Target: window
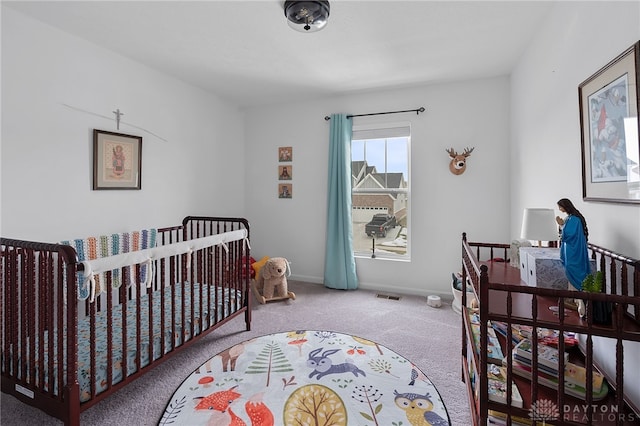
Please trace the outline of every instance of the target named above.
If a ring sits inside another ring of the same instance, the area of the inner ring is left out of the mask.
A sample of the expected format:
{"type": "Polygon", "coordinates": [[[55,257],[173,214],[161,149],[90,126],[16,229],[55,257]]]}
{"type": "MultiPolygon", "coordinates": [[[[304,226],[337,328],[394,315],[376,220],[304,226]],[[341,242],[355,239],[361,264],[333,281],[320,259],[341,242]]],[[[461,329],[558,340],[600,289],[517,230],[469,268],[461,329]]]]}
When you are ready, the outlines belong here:
{"type": "Polygon", "coordinates": [[[409,214],[410,126],[407,122],[399,124],[387,124],[380,126],[354,127],[351,146],[353,247],[355,255],[402,259],[409,259],[409,214]]]}

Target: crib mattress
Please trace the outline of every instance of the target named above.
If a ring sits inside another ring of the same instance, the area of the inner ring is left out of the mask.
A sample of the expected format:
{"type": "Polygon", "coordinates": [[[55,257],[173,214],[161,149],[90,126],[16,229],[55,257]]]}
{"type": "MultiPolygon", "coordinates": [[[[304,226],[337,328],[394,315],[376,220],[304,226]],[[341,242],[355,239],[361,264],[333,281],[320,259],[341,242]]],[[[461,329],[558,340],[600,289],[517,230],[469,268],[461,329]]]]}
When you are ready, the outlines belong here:
{"type": "MultiPolygon", "coordinates": [[[[152,356],[154,360],[160,357],[162,350],[162,334],[164,334],[164,354],[192,338],[190,320],[182,321],[182,284],[175,284],[175,328],[171,323],[171,287],[165,287],[165,322],[163,328],[161,322],[161,296],[159,291],[153,292],[153,325],[152,330],[153,338],[149,339],[149,296],[145,295],[140,297],[141,315],[140,331],[141,335],[140,352],[140,366],[144,367],[150,364],[149,343],[153,342],[152,356]]],[[[210,325],[225,318],[242,307],[242,291],[208,285],[202,286],[195,282],[192,287],[189,283],[184,285],[185,303],[190,303],[193,290],[194,317],[197,321],[193,325],[193,337],[210,327],[210,325]],[[217,300],[217,308],[212,312],[208,311],[207,303],[214,307],[217,300]],[[199,315],[201,294],[203,301],[203,315],[199,315]]],[[[90,380],[91,376],[90,321],[88,317],[78,321],[78,379],[80,387],[80,398],[83,403],[91,398],[90,380]]],[[[107,365],[107,311],[96,314],[95,362],[96,370],[95,381],[97,395],[108,388],[107,365]]],[[[112,366],[112,384],[122,381],[124,374],[123,364],[124,360],[123,354],[122,315],[123,305],[117,305],[112,310],[113,319],[112,342],[113,361],[112,366]]],[[[126,313],[127,319],[127,347],[126,351],[127,375],[135,373],[138,369],[136,340],[137,334],[136,320],[137,300],[127,301],[126,313]]],[[[185,306],[185,317],[191,318],[191,306],[185,306]]],[[[48,360],[45,352],[44,366],[48,366],[48,360]]],[[[53,390],[57,394],[59,390],[56,382],[53,390]]],[[[54,376],[57,375],[58,366],[54,365],[54,376]]],[[[45,380],[49,372],[45,370],[45,380]]],[[[45,389],[49,388],[45,381],[45,389]]]]}

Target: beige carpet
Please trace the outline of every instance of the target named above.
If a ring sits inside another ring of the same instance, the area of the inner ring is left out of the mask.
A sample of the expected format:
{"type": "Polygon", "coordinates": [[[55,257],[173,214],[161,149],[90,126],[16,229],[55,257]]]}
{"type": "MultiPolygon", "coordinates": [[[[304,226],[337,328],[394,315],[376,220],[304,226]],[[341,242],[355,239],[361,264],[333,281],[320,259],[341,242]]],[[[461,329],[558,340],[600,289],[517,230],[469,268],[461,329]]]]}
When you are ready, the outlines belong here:
{"type": "MultiPolygon", "coordinates": [[[[185,352],[180,353],[110,397],[82,413],[81,425],[121,425],[125,424],[158,425],[172,395],[187,377],[214,354],[255,337],[296,329],[305,330],[331,330],[373,340],[409,360],[425,373],[438,391],[447,409],[452,426],[467,426],[471,423],[466,388],[461,378],[460,343],[460,318],[445,301],[441,308],[430,308],[425,297],[403,296],[398,300],[378,298],[374,292],[361,290],[349,291],[327,289],[321,285],[290,281],[290,289],[296,293],[297,299],[263,305],[254,302],[252,330],[245,333],[243,317],[236,319],[199,342],[185,352]]],[[[24,425],[53,425],[62,423],[36,409],[29,407],[10,396],[1,394],[0,422],[3,426],[24,425]]]]}

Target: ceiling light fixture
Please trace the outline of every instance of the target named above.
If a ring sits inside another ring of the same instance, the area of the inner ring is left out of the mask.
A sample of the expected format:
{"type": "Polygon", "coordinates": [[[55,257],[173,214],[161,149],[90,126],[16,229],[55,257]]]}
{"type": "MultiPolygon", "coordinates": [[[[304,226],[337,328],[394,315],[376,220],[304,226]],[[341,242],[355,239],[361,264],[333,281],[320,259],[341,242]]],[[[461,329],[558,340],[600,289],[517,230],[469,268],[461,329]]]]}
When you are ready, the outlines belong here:
{"type": "Polygon", "coordinates": [[[285,1],[284,6],[284,13],[287,18],[289,27],[301,32],[315,32],[320,30],[326,26],[329,15],[330,8],[329,1],[323,0],[317,1],[285,1]]]}

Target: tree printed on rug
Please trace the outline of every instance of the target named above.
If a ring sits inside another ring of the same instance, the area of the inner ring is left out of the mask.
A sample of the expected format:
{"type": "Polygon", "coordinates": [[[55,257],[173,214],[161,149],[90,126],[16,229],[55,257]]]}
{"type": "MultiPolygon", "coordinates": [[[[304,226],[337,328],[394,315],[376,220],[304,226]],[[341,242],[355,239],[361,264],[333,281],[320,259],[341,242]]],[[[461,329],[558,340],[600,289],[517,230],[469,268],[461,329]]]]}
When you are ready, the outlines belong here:
{"type": "Polygon", "coordinates": [[[266,345],[265,345],[263,349],[251,363],[247,369],[246,374],[266,374],[266,382],[265,386],[268,387],[270,383],[271,374],[284,373],[289,373],[294,371],[292,366],[286,357],[281,347],[274,341],[266,345]]]}
{"type": "Polygon", "coordinates": [[[158,425],[259,426],[288,425],[393,425],[436,426],[451,425],[446,408],[437,390],[424,373],[408,360],[385,347],[370,340],[331,331],[313,331],[298,330],[259,337],[238,344],[211,358],[190,375],[175,392],[164,411],[158,425]]]}

